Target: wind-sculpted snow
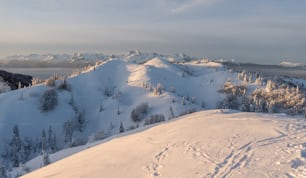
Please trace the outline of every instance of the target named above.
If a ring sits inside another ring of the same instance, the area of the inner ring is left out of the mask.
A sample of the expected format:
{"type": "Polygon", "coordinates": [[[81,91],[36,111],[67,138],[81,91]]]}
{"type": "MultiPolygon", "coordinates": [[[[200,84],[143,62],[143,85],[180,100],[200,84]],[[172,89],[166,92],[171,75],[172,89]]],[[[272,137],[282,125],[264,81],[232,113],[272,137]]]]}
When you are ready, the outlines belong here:
{"type": "Polygon", "coordinates": [[[233,112],[229,110],[213,110],[203,112],[195,113],[173,121],[150,128],[144,131],[117,138],[114,138],[107,142],[88,149],[51,165],[29,174],[23,177],[55,177],[59,178],[64,177],[157,177],[176,177],[180,178],[193,177],[208,177],[212,178],[223,177],[250,177],[254,178],[271,177],[297,177],[302,178],[306,176],[306,158],[305,154],[306,146],[306,125],[303,120],[288,118],[283,115],[277,115],[242,113],[233,112]]]}

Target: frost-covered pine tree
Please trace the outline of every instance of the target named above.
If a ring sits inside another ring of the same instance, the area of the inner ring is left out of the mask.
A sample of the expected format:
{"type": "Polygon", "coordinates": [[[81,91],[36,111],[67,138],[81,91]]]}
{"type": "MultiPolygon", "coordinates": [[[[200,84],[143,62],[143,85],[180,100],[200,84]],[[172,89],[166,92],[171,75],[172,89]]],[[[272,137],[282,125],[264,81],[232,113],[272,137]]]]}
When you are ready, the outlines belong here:
{"type": "Polygon", "coordinates": [[[50,164],[50,162],[49,155],[47,151],[43,151],[42,155],[43,153],[43,166],[45,166],[49,164],[50,164]]]}
{"type": "Polygon", "coordinates": [[[48,131],[47,140],[49,147],[49,148],[52,153],[56,151],[56,136],[54,132],[53,134],[53,130],[51,125],[50,124],[48,131]]]}
{"type": "Polygon", "coordinates": [[[71,94],[71,97],[69,103],[76,114],[77,112],[78,114],[79,110],[74,99],[73,94],[71,94]]]}
{"type": "Polygon", "coordinates": [[[250,73],[248,80],[249,83],[252,83],[252,75],[250,73]]]}
{"type": "Polygon", "coordinates": [[[69,120],[65,122],[63,126],[63,131],[65,136],[64,137],[64,142],[67,144],[71,143],[73,137],[73,133],[75,129],[75,125],[73,121],[71,120],[69,120]]]}
{"type": "Polygon", "coordinates": [[[22,87],[20,80],[18,83],[18,89],[21,89],[22,87]]]}
{"type": "Polygon", "coordinates": [[[120,109],[121,108],[117,107],[117,115],[120,115],[121,114],[120,109]]]}
{"type": "Polygon", "coordinates": [[[13,166],[14,167],[18,167],[21,161],[21,156],[22,142],[20,138],[18,125],[14,125],[13,130],[13,135],[12,139],[10,143],[11,150],[10,157],[11,162],[13,166]]]}
{"type": "Polygon", "coordinates": [[[0,178],[7,178],[7,175],[6,170],[4,165],[0,162],[0,178]]]}
{"type": "Polygon", "coordinates": [[[104,110],[103,105],[103,103],[101,103],[99,107],[99,112],[102,112],[104,110]]]}
{"type": "Polygon", "coordinates": [[[258,85],[262,85],[262,78],[259,76],[258,76],[255,81],[255,84],[258,85]]]}
{"type": "Polygon", "coordinates": [[[175,116],[174,117],[174,112],[172,106],[170,106],[169,111],[169,119],[168,117],[169,120],[174,118],[175,116]]]}
{"type": "Polygon", "coordinates": [[[41,148],[42,152],[46,151],[48,146],[47,145],[47,141],[45,129],[42,130],[41,144],[41,148]]]}
{"type": "Polygon", "coordinates": [[[123,125],[121,121],[119,129],[120,134],[121,132],[122,134],[125,130],[123,125]]]}
{"type": "Polygon", "coordinates": [[[77,124],[76,124],[79,131],[82,132],[83,132],[83,131],[85,127],[85,122],[84,109],[83,111],[78,113],[76,117],[76,120],[77,124]]]}
{"type": "Polygon", "coordinates": [[[161,95],[162,93],[163,87],[161,83],[158,83],[156,87],[155,89],[154,87],[154,94],[157,95],[161,95]]]}
{"type": "Polygon", "coordinates": [[[274,88],[274,83],[270,80],[268,80],[266,86],[265,90],[268,92],[271,92],[274,88]]]}

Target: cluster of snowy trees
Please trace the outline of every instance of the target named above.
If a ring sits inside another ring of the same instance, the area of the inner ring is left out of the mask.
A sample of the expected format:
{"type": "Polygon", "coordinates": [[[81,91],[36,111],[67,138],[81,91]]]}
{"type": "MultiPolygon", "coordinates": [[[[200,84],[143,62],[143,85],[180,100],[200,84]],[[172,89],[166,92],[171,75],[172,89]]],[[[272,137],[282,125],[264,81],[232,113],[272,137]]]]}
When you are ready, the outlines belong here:
{"type": "Polygon", "coordinates": [[[64,137],[64,141],[66,145],[66,146],[70,147],[72,146],[76,146],[80,145],[85,144],[85,141],[81,139],[76,135],[84,131],[86,122],[85,118],[84,111],[77,111],[76,116],[71,119],[66,121],[63,126],[64,137]]]}
{"type": "Polygon", "coordinates": [[[0,75],[0,93],[4,93],[10,91],[11,89],[9,85],[5,82],[4,81],[2,77],[0,75]]]}
{"type": "Polygon", "coordinates": [[[165,121],[165,118],[163,114],[153,114],[155,115],[151,115],[149,119],[146,119],[144,125],[148,125],[157,123],[165,121]]]}
{"type": "Polygon", "coordinates": [[[58,102],[58,97],[57,93],[55,89],[49,89],[44,92],[40,98],[40,105],[39,107],[42,112],[47,112],[54,109],[58,102]]]}
{"type": "Polygon", "coordinates": [[[226,82],[222,91],[226,94],[226,98],[218,104],[218,108],[225,109],[234,109],[243,111],[248,112],[267,112],[271,113],[284,112],[293,115],[306,113],[306,102],[305,95],[298,87],[291,87],[287,85],[282,84],[278,84],[270,80],[267,80],[266,87],[258,88],[249,95],[247,94],[247,90],[248,90],[246,85],[235,85],[230,82],[226,82]]]}
{"type": "Polygon", "coordinates": [[[240,73],[238,73],[238,80],[243,81],[245,83],[253,83],[257,85],[262,85],[263,83],[263,77],[262,77],[256,73],[247,73],[245,70],[240,73]]]}
{"type": "Polygon", "coordinates": [[[131,111],[131,117],[132,121],[137,122],[141,122],[145,117],[148,113],[149,109],[149,107],[148,103],[143,103],[139,105],[136,108],[131,111]]]}
{"type": "Polygon", "coordinates": [[[291,87],[284,85],[277,86],[277,84],[271,81],[268,81],[267,84],[266,88],[258,89],[253,92],[251,100],[253,105],[254,105],[254,109],[251,109],[257,112],[271,112],[269,113],[278,112],[285,112],[292,115],[301,114],[305,112],[306,103],[305,100],[305,94],[302,93],[299,89],[299,87],[291,87]]]}
{"type": "MultiPolygon", "coordinates": [[[[13,167],[19,167],[21,163],[22,164],[36,156],[40,154],[44,154],[44,157],[47,158],[49,153],[52,153],[58,150],[57,143],[56,135],[53,131],[52,127],[50,125],[49,127],[47,131],[47,132],[43,128],[41,137],[34,140],[33,139],[28,137],[24,138],[21,136],[18,125],[14,125],[12,135],[5,148],[1,155],[2,158],[6,164],[8,168],[13,167]]],[[[46,165],[46,161],[44,158],[42,165],[46,165]]]]}

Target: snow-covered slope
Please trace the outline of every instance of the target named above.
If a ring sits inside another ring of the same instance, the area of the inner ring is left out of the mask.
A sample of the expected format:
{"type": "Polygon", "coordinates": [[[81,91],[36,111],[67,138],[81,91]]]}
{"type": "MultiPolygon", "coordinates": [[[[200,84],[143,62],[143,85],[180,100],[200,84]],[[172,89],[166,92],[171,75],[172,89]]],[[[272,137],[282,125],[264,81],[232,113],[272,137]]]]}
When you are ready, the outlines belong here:
{"type": "Polygon", "coordinates": [[[64,80],[57,80],[54,86],[42,84],[5,93],[0,95],[0,152],[5,155],[3,161],[8,167],[12,167],[10,161],[12,153],[11,149],[14,138],[13,131],[14,126],[18,126],[19,130],[18,134],[22,142],[22,147],[32,150],[26,154],[27,158],[19,157],[21,163],[38,155],[41,151],[43,130],[49,135],[49,128],[52,129],[52,137],[56,137],[57,150],[67,147],[83,144],[108,137],[119,133],[121,123],[126,131],[143,126],[146,119],[158,114],[163,115],[165,120],[199,110],[216,108],[217,103],[225,97],[218,91],[229,78],[236,80],[236,74],[225,70],[221,64],[207,61],[186,62],[182,63],[174,62],[167,57],[155,54],[151,59],[149,54],[134,54],[113,58],[93,67],[77,76],[69,78],[65,81],[69,89],[60,89],[63,84],[64,80]],[[57,103],[54,108],[46,112],[41,109],[41,101],[44,93],[49,90],[54,90],[57,96],[57,103]],[[145,119],[137,123],[131,120],[131,113],[135,108],[143,103],[147,103],[149,107],[144,117],[145,119]],[[75,122],[83,122],[81,127],[76,128],[75,122]],[[79,120],[82,115],[84,122],[79,120]]]}
{"type": "MultiPolygon", "coordinates": [[[[48,80],[46,84],[42,84],[5,93],[0,95],[0,174],[3,166],[12,177],[27,173],[48,164],[48,153],[52,162],[70,155],[107,138],[112,138],[120,132],[125,132],[150,124],[171,119],[198,111],[210,109],[223,108],[239,109],[243,111],[264,112],[287,112],[291,114],[301,114],[306,105],[303,87],[284,85],[265,80],[256,74],[243,72],[238,74],[228,70],[219,63],[206,60],[192,60],[187,55],[170,56],[155,54],[143,54],[136,50],[125,55],[113,56],[106,61],[101,60],[94,66],[68,79],[60,79],[56,81],[48,80]],[[279,96],[280,100],[273,100],[272,96],[279,96]],[[45,157],[44,162],[41,156],[45,157]]],[[[220,152],[210,152],[214,158],[215,167],[207,167],[206,173],[202,168],[196,167],[198,172],[217,177],[222,174],[226,174],[231,167],[224,167],[229,161],[240,162],[235,159],[247,159],[234,154],[239,153],[238,147],[251,141],[255,147],[259,147],[257,141],[269,136],[274,136],[277,131],[268,124],[263,136],[256,132],[251,132],[251,127],[245,126],[248,130],[249,138],[239,137],[238,146],[233,143],[233,147],[225,148],[223,141],[219,149],[216,145],[212,147],[220,152]],[[211,172],[216,166],[215,172],[211,172]]],[[[209,125],[210,119],[231,116],[214,111],[201,113],[209,115],[203,122],[209,125]]],[[[144,169],[149,174],[158,175],[157,167],[148,163],[144,169]]],[[[218,129],[223,130],[228,136],[232,130],[240,130],[245,133],[240,123],[232,121],[239,126],[228,132],[222,123],[218,129]]],[[[258,116],[243,114],[236,117],[250,118],[258,116]]],[[[300,162],[306,156],[301,156],[295,165],[305,164],[300,162]]],[[[204,129],[215,128],[219,121],[204,129]]],[[[294,131],[288,122],[288,134],[294,131]]],[[[212,136],[204,141],[212,140],[221,141],[212,136]]],[[[204,148],[200,144],[191,149],[204,148]]],[[[253,120],[247,119],[244,124],[253,122],[253,120]]],[[[288,158],[297,154],[290,152],[288,158]]],[[[172,128],[168,128],[162,132],[169,132],[172,128]]],[[[188,162],[190,158],[182,158],[188,162]]],[[[280,121],[272,120],[273,124],[280,121]]],[[[195,131],[200,129],[195,125],[195,131]]],[[[148,148],[148,152],[155,151],[148,148]]],[[[274,126],[279,130],[278,125],[274,126]]],[[[232,165],[235,169],[237,165],[232,165]]],[[[285,133],[286,130],[279,133],[285,133]]],[[[195,114],[193,117],[198,118],[195,114]]]]}
{"type": "Polygon", "coordinates": [[[254,178],[273,177],[306,177],[306,125],[304,121],[297,119],[289,118],[284,115],[275,115],[248,113],[239,113],[228,110],[212,110],[192,114],[148,129],[143,132],[133,133],[129,135],[113,139],[103,144],[88,149],[36,171],[24,176],[24,178],[41,177],[39,178],[50,177],[62,178],[83,177],[175,177],[179,178],[196,177],[250,177],[254,178]]]}
{"type": "MultiPolygon", "coordinates": [[[[227,79],[230,73],[222,70],[216,71],[220,66],[212,68],[206,67],[206,64],[197,64],[181,65],[171,64],[164,60],[155,58],[141,66],[122,59],[116,59],[109,61],[90,72],[68,79],[67,82],[71,87],[71,91],[59,90],[54,87],[43,85],[36,86],[6,93],[0,95],[0,128],[0,140],[6,140],[10,134],[14,124],[18,124],[21,133],[23,137],[28,137],[39,136],[43,129],[48,129],[49,124],[61,134],[63,123],[75,116],[73,108],[70,104],[72,98],[80,111],[84,111],[87,124],[85,131],[87,137],[91,134],[102,130],[106,131],[111,124],[117,128],[122,121],[126,128],[133,125],[130,116],[131,110],[141,103],[148,102],[151,114],[157,113],[164,114],[167,118],[169,115],[169,107],[172,106],[176,115],[191,108],[200,109],[202,102],[207,103],[207,108],[215,108],[218,100],[222,98],[217,91],[227,79]],[[39,109],[40,102],[40,98],[44,91],[52,88],[56,89],[58,97],[58,104],[53,111],[43,112],[39,109]],[[153,89],[160,82],[163,87],[163,94],[154,96],[153,89]],[[118,107],[120,111],[120,115],[117,114],[118,107]],[[192,102],[189,98],[195,98],[192,102]],[[182,105],[183,100],[187,100],[182,105]],[[103,111],[99,110],[103,106],[103,111]]],[[[4,142],[0,142],[0,148],[3,148],[4,142]]],[[[63,81],[57,81],[57,87],[63,81]]],[[[113,131],[117,133],[117,129],[113,131]]]]}

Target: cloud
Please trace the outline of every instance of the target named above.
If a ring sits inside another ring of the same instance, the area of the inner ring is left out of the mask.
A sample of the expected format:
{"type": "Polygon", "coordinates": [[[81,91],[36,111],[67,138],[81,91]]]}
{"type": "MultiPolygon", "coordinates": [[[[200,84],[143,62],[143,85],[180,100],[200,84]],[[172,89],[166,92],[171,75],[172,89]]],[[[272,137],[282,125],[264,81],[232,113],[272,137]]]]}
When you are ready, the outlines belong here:
{"type": "Polygon", "coordinates": [[[181,3],[180,3],[173,8],[171,9],[171,13],[174,14],[179,14],[184,13],[190,11],[195,8],[200,7],[205,7],[213,5],[221,1],[222,0],[188,0],[181,3]]]}

